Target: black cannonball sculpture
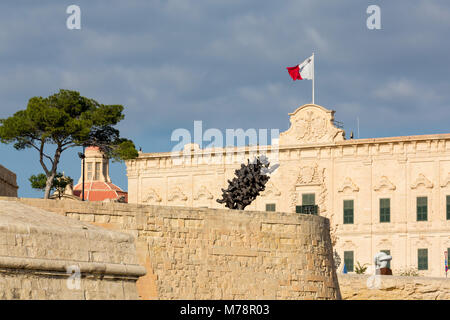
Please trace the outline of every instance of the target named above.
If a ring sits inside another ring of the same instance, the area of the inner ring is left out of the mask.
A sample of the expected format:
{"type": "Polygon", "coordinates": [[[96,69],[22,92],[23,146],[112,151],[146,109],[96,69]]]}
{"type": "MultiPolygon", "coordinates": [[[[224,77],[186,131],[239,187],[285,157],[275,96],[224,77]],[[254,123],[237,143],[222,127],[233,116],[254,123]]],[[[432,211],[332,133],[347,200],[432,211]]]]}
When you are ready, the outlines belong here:
{"type": "Polygon", "coordinates": [[[252,203],[260,193],[265,190],[265,185],[270,177],[268,173],[274,172],[275,166],[269,169],[269,162],[266,156],[261,156],[256,158],[251,162],[247,159],[247,165],[241,163],[241,168],[235,171],[236,178],[235,176],[232,181],[228,180],[229,185],[227,189],[222,189],[222,199],[215,200],[219,203],[225,203],[226,208],[233,209],[244,210],[244,208],[252,203]]]}

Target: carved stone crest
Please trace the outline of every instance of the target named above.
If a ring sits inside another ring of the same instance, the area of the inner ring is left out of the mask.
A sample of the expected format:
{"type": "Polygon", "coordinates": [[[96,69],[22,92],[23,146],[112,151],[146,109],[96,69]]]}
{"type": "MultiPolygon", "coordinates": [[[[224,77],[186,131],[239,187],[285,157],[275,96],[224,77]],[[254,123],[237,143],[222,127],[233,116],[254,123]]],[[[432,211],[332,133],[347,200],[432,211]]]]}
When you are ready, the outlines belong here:
{"type": "Polygon", "coordinates": [[[319,142],[324,143],[344,140],[344,131],[334,125],[334,111],[328,110],[320,106],[313,104],[309,104],[298,108],[296,111],[290,114],[291,127],[286,131],[281,133],[279,141],[280,145],[285,144],[315,143],[319,142]]]}
{"type": "Polygon", "coordinates": [[[298,176],[295,186],[303,185],[317,185],[321,184],[321,180],[319,175],[317,163],[312,166],[305,166],[301,167],[298,176]]]}

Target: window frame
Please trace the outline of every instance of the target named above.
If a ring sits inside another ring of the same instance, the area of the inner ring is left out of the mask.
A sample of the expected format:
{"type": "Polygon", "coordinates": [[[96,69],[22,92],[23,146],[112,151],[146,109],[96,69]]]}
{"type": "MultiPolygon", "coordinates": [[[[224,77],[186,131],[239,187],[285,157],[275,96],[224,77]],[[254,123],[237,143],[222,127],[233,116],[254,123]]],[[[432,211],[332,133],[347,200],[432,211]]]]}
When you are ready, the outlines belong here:
{"type": "Polygon", "coordinates": [[[343,224],[354,224],[354,207],[355,207],[354,203],[354,199],[347,199],[343,200],[343,224]],[[346,210],[350,210],[350,208],[346,208],[346,203],[350,203],[351,201],[352,205],[351,210],[352,210],[351,215],[351,223],[350,221],[348,213],[346,210]]]}
{"type": "Polygon", "coordinates": [[[354,272],[354,262],[355,260],[354,255],[354,251],[352,250],[350,251],[344,251],[344,263],[346,267],[348,273],[349,272],[354,272]],[[345,256],[349,254],[351,254],[351,265],[346,263],[349,259],[350,258],[345,256]],[[351,268],[349,267],[351,266],[351,268]]]}
{"type": "Polygon", "coordinates": [[[380,198],[379,201],[379,222],[382,223],[390,223],[391,211],[391,203],[390,198],[380,198]],[[382,202],[384,201],[387,200],[388,202],[388,207],[384,207],[382,206],[382,202]],[[386,212],[387,210],[387,214],[386,212]]]}
{"type": "Polygon", "coordinates": [[[276,203],[266,203],[265,206],[266,211],[265,209],[265,211],[270,212],[276,212],[276,203]],[[269,208],[268,210],[269,206],[273,206],[273,210],[269,210],[269,208]]]}
{"type": "Polygon", "coordinates": [[[417,196],[416,199],[416,221],[420,222],[421,221],[428,221],[428,196],[417,196]],[[422,203],[420,207],[419,204],[419,200],[423,200],[424,198],[426,201],[424,213],[423,210],[423,204],[422,203]],[[420,210],[418,209],[422,209],[422,210],[420,210]]]}
{"type": "Polygon", "coordinates": [[[446,220],[450,220],[450,195],[446,195],[446,220]]]}
{"type": "Polygon", "coordinates": [[[316,205],[315,197],[315,193],[302,193],[302,206],[309,205],[316,205]],[[312,196],[313,200],[313,203],[305,203],[305,201],[304,201],[306,197],[307,196],[312,196]]]}
{"type": "Polygon", "coordinates": [[[417,267],[418,271],[427,271],[428,269],[428,248],[418,248],[417,251],[417,267]],[[426,259],[426,260],[423,259],[427,258],[426,259]]]}

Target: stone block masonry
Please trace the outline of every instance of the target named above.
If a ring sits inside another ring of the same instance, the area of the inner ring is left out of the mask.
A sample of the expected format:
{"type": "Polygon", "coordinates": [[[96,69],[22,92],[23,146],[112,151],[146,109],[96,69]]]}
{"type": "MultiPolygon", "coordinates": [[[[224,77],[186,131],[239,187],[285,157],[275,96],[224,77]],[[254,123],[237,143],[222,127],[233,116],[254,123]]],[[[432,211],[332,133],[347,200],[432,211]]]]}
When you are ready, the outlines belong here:
{"type": "Polygon", "coordinates": [[[450,300],[450,279],[443,278],[421,277],[397,276],[377,276],[377,279],[369,275],[352,275],[348,274],[344,275],[340,274],[338,276],[343,299],[348,300],[450,300]]]}
{"type": "Polygon", "coordinates": [[[175,207],[137,205],[133,204],[80,202],[33,199],[17,199],[23,203],[55,212],[74,219],[130,234],[135,238],[139,263],[145,266],[147,275],[140,278],[137,283],[138,292],[142,299],[341,299],[340,292],[333,261],[329,229],[329,220],[323,217],[290,213],[245,211],[218,209],[175,207]]]}
{"type": "Polygon", "coordinates": [[[0,198],[0,299],[138,299],[136,280],[145,273],[145,268],[138,265],[133,237],[127,234],[108,230],[86,223],[67,218],[50,212],[15,201],[4,201],[15,198],[0,198]]]}
{"type": "Polygon", "coordinates": [[[0,196],[17,197],[17,190],[18,190],[16,174],[7,169],[1,165],[0,166],[0,196]]]}

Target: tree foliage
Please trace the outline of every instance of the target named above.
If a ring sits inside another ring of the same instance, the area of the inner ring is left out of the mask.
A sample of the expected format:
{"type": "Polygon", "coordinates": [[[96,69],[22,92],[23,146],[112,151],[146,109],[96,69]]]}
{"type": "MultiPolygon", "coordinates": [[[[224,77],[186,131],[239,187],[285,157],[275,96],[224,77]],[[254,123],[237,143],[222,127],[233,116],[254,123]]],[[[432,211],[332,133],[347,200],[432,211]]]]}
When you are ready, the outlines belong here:
{"type": "Polygon", "coordinates": [[[228,180],[229,185],[227,189],[222,189],[222,199],[215,200],[219,203],[225,203],[225,206],[231,209],[235,209],[244,210],[244,208],[252,203],[260,193],[265,190],[265,185],[269,179],[269,163],[266,157],[256,157],[251,163],[248,159],[247,161],[247,165],[241,163],[241,168],[235,171],[236,178],[235,176],[232,181],[228,180]]]}
{"type": "Polygon", "coordinates": [[[92,99],[81,96],[79,92],[61,89],[59,92],[48,97],[34,97],[30,99],[26,109],[18,111],[11,117],[4,119],[0,119],[0,141],[4,143],[14,143],[14,147],[18,150],[33,148],[39,152],[39,161],[47,177],[44,198],[48,198],[53,179],[56,175],[58,165],[62,152],[70,148],[78,146],[98,146],[107,156],[115,161],[120,161],[136,158],[138,154],[132,141],[121,137],[119,131],[114,126],[124,118],[122,105],[103,105],[92,99]],[[46,148],[49,144],[56,147],[53,154],[49,154],[46,148]]]}
{"type": "MultiPolygon", "coordinates": [[[[64,193],[67,186],[73,184],[73,180],[71,177],[65,176],[61,173],[57,173],[53,179],[50,190],[51,193],[54,189],[58,194],[58,198],[61,198],[64,193]]],[[[29,179],[32,188],[38,190],[45,191],[47,178],[45,174],[42,173],[37,175],[32,175],[29,179]]]]}

